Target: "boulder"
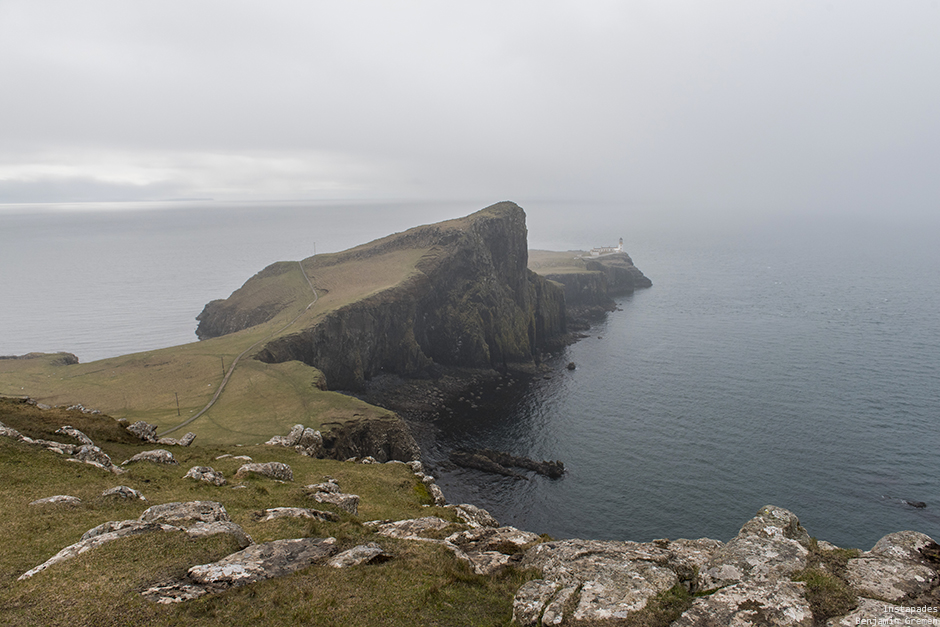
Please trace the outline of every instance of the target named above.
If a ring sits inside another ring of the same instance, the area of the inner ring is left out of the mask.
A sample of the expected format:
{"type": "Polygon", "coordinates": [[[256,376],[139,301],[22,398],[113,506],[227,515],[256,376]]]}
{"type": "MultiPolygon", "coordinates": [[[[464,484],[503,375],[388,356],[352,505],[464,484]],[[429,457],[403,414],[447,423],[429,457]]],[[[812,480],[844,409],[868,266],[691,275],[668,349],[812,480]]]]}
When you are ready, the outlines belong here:
{"type": "Polygon", "coordinates": [[[539,579],[527,581],[518,589],[513,602],[513,622],[524,627],[535,626],[539,624],[543,614],[543,610],[556,594],[561,587],[560,583],[539,579]]]}
{"type": "Polygon", "coordinates": [[[317,484],[312,484],[305,486],[305,491],[316,493],[316,492],[331,493],[341,493],[341,490],[336,480],[330,477],[325,477],[325,481],[317,484]]]}
{"type": "Polygon", "coordinates": [[[141,492],[124,485],[111,488],[106,490],[101,493],[101,496],[107,498],[114,498],[147,500],[141,492]]]}
{"type": "Polygon", "coordinates": [[[934,587],[938,582],[937,572],[932,568],[911,560],[889,558],[871,554],[866,554],[861,557],[849,560],[846,569],[846,580],[861,596],[870,597],[896,602],[912,598],[934,587]]]}
{"type": "Polygon", "coordinates": [[[155,442],[161,445],[188,447],[195,439],[197,434],[189,432],[180,439],[170,438],[161,438],[155,442]]]}
{"type": "Polygon", "coordinates": [[[257,517],[259,522],[264,522],[282,518],[302,518],[334,522],[339,520],[338,516],[331,512],[322,511],[314,509],[293,507],[277,507],[263,510],[257,517]]]}
{"type": "Polygon", "coordinates": [[[142,440],[149,442],[157,442],[157,426],[147,423],[144,421],[138,421],[126,427],[127,430],[142,440]]]}
{"type": "Polygon", "coordinates": [[[428,491],[432,498],[435,506],[444,506],[447,502],[441,489],[436,483],[432,483],[427,485],[428,491]]]}
{"type": "Polygon", "coordinates": [[[871,550],[871,554],[893,559],[909,560],[926,564],[931,562],[924,555],[923,550],[932,545],[936,544],[933,539],[925,534],[913,531],[901,531],[886,535],[877,542],[871,550]]]}
{"type": "Polygon", "coordinates": [[[187,533],[188,537],[195,539],[203,538],[221,534],[225,534],[233,536],[239,544],[240,548],[246,548],[254,543],[252,539],[240,526],[233,522],[229,521],[217,521],[213,522],[198,522],[187,529],[187,533]]]}
{"type": "Polygon", "coordinates": [[[186,474],[183,478],[188,478],[209,483],[213,485],[220,486],[224,485],[226,481],[222,473],[206,466],[193,466],[186,474]]]}
{"type": "Polygon", "coordinates": [[[360,498],[358,495],[326,492],[317,492],[309,496],[319,503],[331,504],[341,509],[348,512],[353,515],[358,515],[358,506],[360,498]]]}
{"type": "Polygon", "coordinates": [[[265,463],[248,463],[241,466],[236,473],[235,478],[242,479],[252,474],[255,474],[282,481],[293,481],[293,476],[292,469],[286,464],[279,462],[269,462],[265,463]]]}
{"type": "Polygon", "coordinates": [[[161,464],[179,465],[172,453],[164,449],[153,449],[155,450],[146,451],[136,454],[131,458],[122,462],[122,466],[142,461],[161,464]]]}
{"type": "Polygon", "coordinates": [[[781,579],[770,581],[751,581],[734,584],[705,597],[696,598],[690,608],[684,612],[678,620],[672,623],[672,627],[711,627],[715,625],[748,625],[774,627],[813,627],[815,623],[809,605],[804,596],[804,584],[781,579]]]}
{"type": "Polygon", "coordinates": [[[392,538],[418,540],[427,540],[426,534],[436,532],[448,527],[451,523],[438,517],[431,517],[403,520],[379,524],[376,529],[376,534],[392,538]]]}
{"type": "Polygon", "coordinates": [[[55,505],[76,506],[81,504],[81,500],[77,497],[68,495],[57,495],[43,498],[31,502],[28,504],[32,506],[41,505],[55,505]]]}
{"type": "Polygon", "coordinates": [[[77,459],[85,463],[91,464],[110,471],[115,466],[109,456],[98,447],[94,445],[83,445],[72,455],[77,459]]]}
{"type": "Polygon", "coordinates": [[[323,450],[323,440],[321,431],[305,428],[296,446],[299,452],[304,455],[312,457],[319,457],[323,450]]]}
{"type": "Polygon", "coordinates": [[[779,578],[786,578],[807,566],[809,537],[794,514],[784,509],[766,505],[757,515],[743,526],[737,536],[716,552],[706,564],[698,585],[704,589],[718,588],[746,580],[773,580],[779,578]]]}
{"type": "Polygon", "coordinates": [[[178,502],[162,504],[153,506],[144,511],[139,520],[143,522],[153,522],[176,523],[187,521],[202,522],[228,522],[230,519],[224,507],[221,503],[210,501],[193,501],[189,502],[178,502]]]}
{"type": "Polygon", "coordinates": [[[327,563],[330,566],[336,568],[344,568],[368,563],[387,556],[383,549],[376,543],[367,543],[369,544],[359,545],[343,552],[331,558],[327,563]]]}
{"type": "Polygon", "coordinates": [[[56,434],[61,434],[69,436],[78,441],[82,445],[94,445],[94,442],[89,437],[79,430],[71,426],[66,425],[55,431],[56,434]]]}
{"type": "Polygon", "coordinates": [[[461,504],[459,505],[447,505],[446,508],[454,511],[458,519],[472,528],[481,526],[490,527],[499,527],[499,523],[490,513],[483,509],[471,504],[461,504]]]}

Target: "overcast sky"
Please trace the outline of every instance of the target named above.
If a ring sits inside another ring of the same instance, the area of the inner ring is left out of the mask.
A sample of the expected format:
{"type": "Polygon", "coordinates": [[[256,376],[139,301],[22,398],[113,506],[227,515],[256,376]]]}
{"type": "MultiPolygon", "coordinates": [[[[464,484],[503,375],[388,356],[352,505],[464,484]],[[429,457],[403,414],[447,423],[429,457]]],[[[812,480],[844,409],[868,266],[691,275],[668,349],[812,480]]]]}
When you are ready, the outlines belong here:
{"type": "Polygon", "coordinates": [[[196,1],[0,0],[0,202],[144,200],[192,197],[222,200],[333,198],[422,198],[500,200],[587,200],[700,211],[907,211],[928,214],[940,209],[940,4],[937,0],[873,1],[509,1],[196,1]]]}

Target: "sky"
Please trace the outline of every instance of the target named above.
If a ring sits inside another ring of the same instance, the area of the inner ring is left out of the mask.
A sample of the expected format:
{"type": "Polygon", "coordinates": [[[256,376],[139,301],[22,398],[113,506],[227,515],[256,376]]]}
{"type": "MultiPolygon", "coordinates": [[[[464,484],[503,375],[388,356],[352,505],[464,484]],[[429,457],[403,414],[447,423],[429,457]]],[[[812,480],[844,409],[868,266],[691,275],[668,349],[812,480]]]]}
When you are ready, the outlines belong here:
{"type": "Polygon", "coordinates": [[[222,201],[293,199],[429,199],[594,202],[715,216],[789,212],[937,214],[940,200],[940,8],[938,0],[873,1],[665,0],[635,1],[302,1],[0,0],[0,203],[135,201],[206,198],[222,201]]]}

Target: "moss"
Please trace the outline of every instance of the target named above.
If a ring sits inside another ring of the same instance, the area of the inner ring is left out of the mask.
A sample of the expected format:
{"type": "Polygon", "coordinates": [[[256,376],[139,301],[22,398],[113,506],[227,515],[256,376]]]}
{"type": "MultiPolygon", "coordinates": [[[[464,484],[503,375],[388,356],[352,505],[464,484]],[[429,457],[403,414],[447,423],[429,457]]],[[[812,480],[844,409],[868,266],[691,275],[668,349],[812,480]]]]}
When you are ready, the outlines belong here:
{"type": "Polygon", "coordinates": [[[820,548],[816,538],[811,538],[806,568],[794,574],[792,580],[802,582],[807,586],[805,595],[817,624],[825,624],[827,619],[846,614],[857,606],[857,597],[845,579],[846,568],[848,560],[858,556],[859,550],[837,548],[829,550],[820,548]]]}

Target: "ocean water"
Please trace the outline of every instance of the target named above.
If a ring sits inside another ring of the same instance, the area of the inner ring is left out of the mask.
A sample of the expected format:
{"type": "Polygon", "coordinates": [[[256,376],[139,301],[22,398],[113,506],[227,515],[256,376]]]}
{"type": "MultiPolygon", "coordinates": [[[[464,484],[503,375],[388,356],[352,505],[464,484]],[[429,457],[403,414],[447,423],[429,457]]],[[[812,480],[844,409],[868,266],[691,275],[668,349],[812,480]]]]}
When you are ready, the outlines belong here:
{"type": "MultiPolygon", "coordinates": [[[[624,236],[627,249],[655,286],[618,299],[619,309],[589,331],[589,336],[551,357],[552,375],[510,388],[481,390],[483,402],[427,429],[422,443],[450,502],[472,502],[491,510],[502,522],[561,537],[644,540],[704,536],[727,540],[765,503],[794,510],[812,535],[841,545],[868,548],[885,533],[909,528],[940,537],[940,256],[934,242],[936,230],[916,223],[824,222],[809,218],[769,221],[731,229],[717,225],[635,223],[623,215],[616,224],[591,223],[590,213],[561,206],[527,207],[531,246],[559,249],[588,248],[624,236]],[[490,447],[536,458],[563,460],[568,471],[562,479],[497,477],[442,464],[451,448],[490,447]],[[903,500],[927,502],[925,510],[903,504],[903,500]]],[[[407,203],[232,205],[178,204],[137,206],[126,212],[47,207],[0,212],[0,355],[65,349],[83,361],[193,341],[196,316],[208,300],[225,297],[268,263],[342,249],[418,224],[465,215],[483,204],[407,203]]]]}

